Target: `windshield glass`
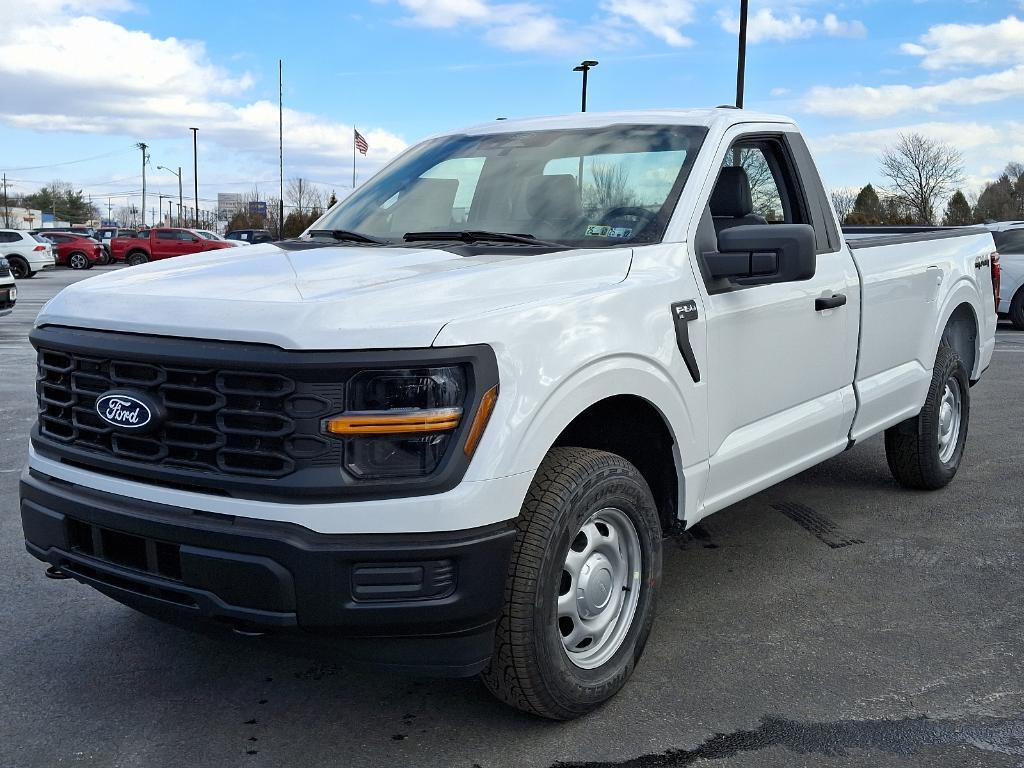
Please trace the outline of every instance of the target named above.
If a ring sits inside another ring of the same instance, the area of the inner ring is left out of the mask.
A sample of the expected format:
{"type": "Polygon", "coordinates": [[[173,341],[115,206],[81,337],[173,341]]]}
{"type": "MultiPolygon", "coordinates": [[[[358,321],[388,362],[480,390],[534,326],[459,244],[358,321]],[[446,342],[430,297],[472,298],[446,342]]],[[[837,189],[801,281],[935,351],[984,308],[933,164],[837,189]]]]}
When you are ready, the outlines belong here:
{"type": "Polygon", "coordinates": [[[457,135],[431,140],[411,149],[311,227],[315,230],[344,230],[399,243],[407,233],[462,231],[466,230],[522,234],[574,247],[596,247],[659,242],[707,130],[700,127],[669,125],[619,125],[596,129],[517,132],[475,136],[457,135]]]}

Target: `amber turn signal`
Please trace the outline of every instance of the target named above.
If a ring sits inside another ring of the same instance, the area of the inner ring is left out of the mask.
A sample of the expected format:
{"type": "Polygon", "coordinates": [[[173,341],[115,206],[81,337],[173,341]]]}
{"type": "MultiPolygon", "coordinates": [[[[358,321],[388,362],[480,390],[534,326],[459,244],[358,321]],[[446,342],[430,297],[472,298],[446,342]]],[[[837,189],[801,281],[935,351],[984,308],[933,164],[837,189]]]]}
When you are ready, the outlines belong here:
{"type": "Polygon", "coordinates": [[[400,434],[433,433],[454,430],[461,422],[462,408],[439,408],[406,411],[402,412],[367,412],[344,414],[327,419],[324,423],[324,430],[330,434],[349,436],[366,436],[400,434]]]}
{"type": "Polygon", "coordinates": [[[498,388],[496,384],[483,395],[480,405],[474,418],[464,446],[464,452],[467,457],[473,456],[489,420],[498,396],[498,388]]]}

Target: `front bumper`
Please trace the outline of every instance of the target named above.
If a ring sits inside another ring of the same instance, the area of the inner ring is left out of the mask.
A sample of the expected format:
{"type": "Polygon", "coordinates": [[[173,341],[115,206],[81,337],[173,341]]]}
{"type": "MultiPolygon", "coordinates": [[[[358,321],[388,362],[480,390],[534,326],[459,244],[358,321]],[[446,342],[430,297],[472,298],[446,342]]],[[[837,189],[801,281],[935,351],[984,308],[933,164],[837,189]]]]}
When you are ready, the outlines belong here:
{"type": "Polygon", "coordinates": [[[28,552],[66,574],[135,609],[174,623],[252,633],[277,633],[287,642],[322,646],[324,640],[353,660],[437,674],[471,675],[482,669],[491,655],[495,623],[502,604],[506,569],[515,532],[510,522],[450,533],[365,535],[319,534],[294,524],[214,514],[104,493],[27,469],[21,480],[21,513],[28,552]]]}

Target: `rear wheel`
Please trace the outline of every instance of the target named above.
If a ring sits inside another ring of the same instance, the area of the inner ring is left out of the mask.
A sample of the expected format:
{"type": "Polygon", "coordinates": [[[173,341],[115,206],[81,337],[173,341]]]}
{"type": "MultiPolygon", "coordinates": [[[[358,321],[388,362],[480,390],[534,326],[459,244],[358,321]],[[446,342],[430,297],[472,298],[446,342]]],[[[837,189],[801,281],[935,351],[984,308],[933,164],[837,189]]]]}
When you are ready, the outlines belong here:
{"type": "Polygon", "coordinates": [[[87,269],[90,265],[90,261],[84,252],[76,251],[69,254],[68,260],[68,264],[71,269],[78,270],[82,270],[87,269]]]}
{"type": "Polygon", "coordinates": [[[1011,302],[1009,310],[1009,318],[1017,330],[1024,330],[1024,287],[1021,287],[1015,294],[1011,302]]]}
{"type": "Polygon", "coordinates": [[[126,262],[129,266],[134,266],[144,264],[148,262],[148,258],[145,253],[136,251],[127,255],[126,262]]]}
{"type": "Polygon", "coordinates": [[[661,526],[649,487],[634,466],[619,456],[589,449],[554,448],[540,466],[517,523],[518,531],[506,580],[505,605],[496,632],[494,655],[481,677],[493,694],[512,706],[546,718],[566,720],[588,713],[612,697],[628,681],[644,648],[653,622],[655,600],[661,569],[661,526]]]}
{"type": "Polygon", "coordinates": [[[956,352],[943,345],[938,351],[927,400],[920,414],[887,430],[885,434],[886,454],[891,473],[898,482],[908,488],[927,490],[935,490],[946,486],[955,476],[962,458],[968,430],[970,403],[969,375],[956,352]]]}
{"type": "Polygon", "coordinates": [[[20,256],[15,255],[11,255],[6,257],[10,267],[12,275],[17,279],[24,279],[32,276],[32,273],[26,260],[20,256]]]}

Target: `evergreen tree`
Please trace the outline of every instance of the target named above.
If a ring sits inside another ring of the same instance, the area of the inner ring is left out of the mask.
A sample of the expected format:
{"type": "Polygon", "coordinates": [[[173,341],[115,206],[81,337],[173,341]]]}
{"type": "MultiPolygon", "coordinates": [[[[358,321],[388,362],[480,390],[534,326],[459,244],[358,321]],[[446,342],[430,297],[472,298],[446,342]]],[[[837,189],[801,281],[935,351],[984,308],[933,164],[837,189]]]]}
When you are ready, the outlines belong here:
{"type": "Polygon", "coordinates": [[[852,211],[847,217],[844,223],[852,225],[878,225],[884,223],[885,213],[877,193],[872,185],[868,183],[857,195],[852,211]]]}
{"type": "Polygon", "coordinates": [[[986,185],[979,198],[974,213],[975,219],[980,222],[989,221],[1004,221],[1018,218],[1018,214],[1015,197],[1016,187],[1020,186],[1020,181],[1015,185],[1008,174],[1003,173],[999,179],[986,185]]]}
{"type": "Polygon", "coordinates": [[[970,205],[962,191],[957,190],[949,200],[943,218],[944,224],[948,226],[964,226],[974,223],[973,213],[970,205]]]}

